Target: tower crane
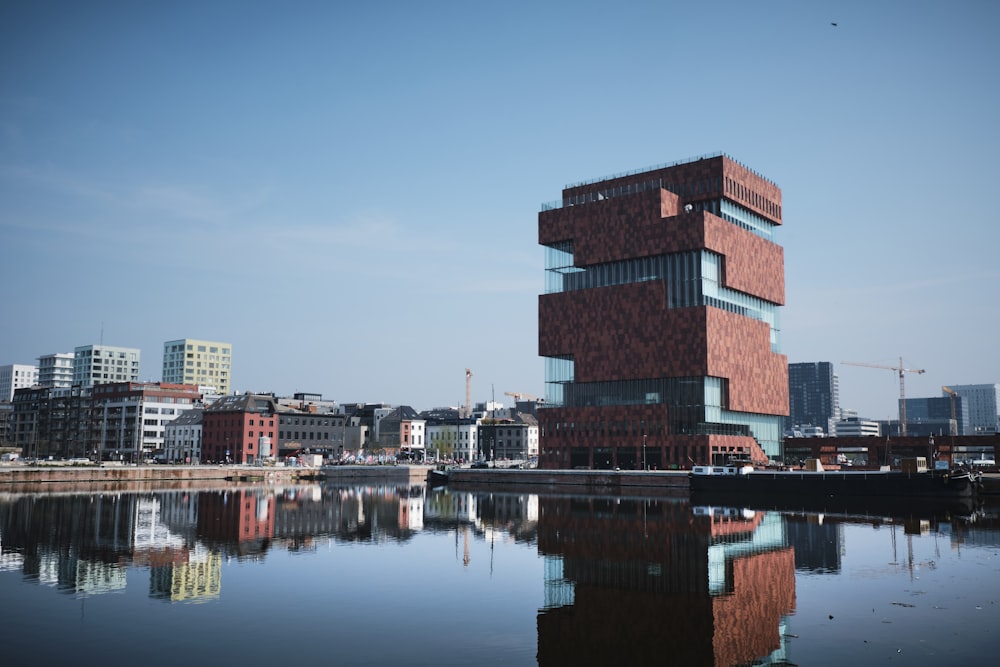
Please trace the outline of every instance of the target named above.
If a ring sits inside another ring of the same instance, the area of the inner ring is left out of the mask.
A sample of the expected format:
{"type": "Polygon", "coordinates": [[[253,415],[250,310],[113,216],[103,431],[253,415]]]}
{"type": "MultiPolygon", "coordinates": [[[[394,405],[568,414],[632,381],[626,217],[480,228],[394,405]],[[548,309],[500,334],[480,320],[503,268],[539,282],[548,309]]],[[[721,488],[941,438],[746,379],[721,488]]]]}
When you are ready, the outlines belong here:
{"type": "Polygon", "coordinates": [[[901,436],[906,437],[906,414],[904,373],[909,372],[920,374],[927,372],[923,369],[912,369],[904,367],[902,358],[900,357],[899,362],[899,366],[887,366],[875,364],[859,362],[849,362],[845,361],[840,363],[850,365],[883,369],[898,372],[899,376],[900,394],[899,410],[900,430],[901,436]]]}
{"type": "Polygon", "coordinates": [[[526,393],[520,392],[505,392],[505,395],[510,396],[517,402],[523,400],[539,400],[534,396],[526,393]]]}

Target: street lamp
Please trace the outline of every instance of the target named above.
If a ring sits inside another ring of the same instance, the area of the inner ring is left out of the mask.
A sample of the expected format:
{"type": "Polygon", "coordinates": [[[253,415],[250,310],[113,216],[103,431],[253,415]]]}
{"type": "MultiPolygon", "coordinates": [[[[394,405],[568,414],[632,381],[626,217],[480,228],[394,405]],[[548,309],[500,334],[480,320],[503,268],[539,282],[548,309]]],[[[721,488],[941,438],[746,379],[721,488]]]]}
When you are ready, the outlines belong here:
{"type": "Polygon", "coordinates": [[[646,459],[646,443],[647,435],[643,434],[642,456],[643,466],[643,470],[647,470],[646,459]]]}

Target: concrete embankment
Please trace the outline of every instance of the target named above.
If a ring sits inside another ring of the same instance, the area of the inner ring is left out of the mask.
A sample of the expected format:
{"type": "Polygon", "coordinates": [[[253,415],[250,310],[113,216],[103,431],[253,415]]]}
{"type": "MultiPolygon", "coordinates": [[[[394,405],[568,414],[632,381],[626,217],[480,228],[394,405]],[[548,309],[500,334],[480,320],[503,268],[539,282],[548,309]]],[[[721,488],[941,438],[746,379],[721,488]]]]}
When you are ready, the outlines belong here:
{"type": "Polygon", "coordinates": [[[0,492],[16,493],[23,492],[55,492],[71,490],[75,492],[122,492],[156,490],[173,490],[215,488],[245,482],[273,484],[286,484],[298,482],[306,469],[257,468],[242,466],[180,466],[158,465],[145,466],[109,465],[102,466],[48,465],[0,466],[0,492]]]}
{"type": "Polygon", "coordinates": [[[429,466],[332,466],[320,468],[264,467],[229,465],[201,465],[187,466],[157,465],[135,466],[108,464],[103,466],[44,464],[40,465],[0,465],[0,492],[77,491],[102,492],[217,488],[235,484],[282,485],[323,479],[347,484],[373,482],[404,484],[425,483],[429,466]]]}
{"type": "MultiPolygon", "coordinates": [[[[51,491],[72,489],[76,491],[108,491],[163,490],[214,487],[245,483],[281,485],[322,479],[328,483],[356,484],[377,483],[418,485],[429,481],[430,466],[325,466],[321,468],[301,468],[203,465],[199,466],[150,465],[146,466],[110,465],[99,466],[44,465],[0,466],[0,491],[9,492],[51,491]]],[[[474,469],[455,468],[448,471],[448,486],[455,489],[500,491],[652,496],[687,496],[689,488],[687,472],[655,471],[474,469]]]]}
{"type": "Polygon", "coordinates": [[[687,471],[616,471],[606,470],[468,469],[460,468],[448,470],[448,487],[458,490],[475,490],[486,489],[502,491],[522,491],[536,493],[580,493],[600,495],[633,496],[664,496],[687,497],[689,493],[689,480],[687,471]]]}

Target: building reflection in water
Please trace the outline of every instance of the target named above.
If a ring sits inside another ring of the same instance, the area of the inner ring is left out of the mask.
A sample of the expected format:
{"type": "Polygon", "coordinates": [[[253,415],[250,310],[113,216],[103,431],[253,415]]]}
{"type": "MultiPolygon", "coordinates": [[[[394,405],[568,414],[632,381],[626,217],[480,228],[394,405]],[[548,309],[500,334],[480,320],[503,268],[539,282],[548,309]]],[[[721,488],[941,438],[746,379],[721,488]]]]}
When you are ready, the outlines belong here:
{"type": "MultiPolygon", "coordinates": [[[[836,575],[843,569],[844,523],[829,515],[692,506],[684,500],[473,492],[428,491],[425,485],[358,485],[303,484],[285,487],[266,486],[156,492],[0,494],[0,570],[21,571],[28,580],[80,597],[121,591],[138,580],[130,568],[149,569],[149,597],[169,602],[209,602],[224,596],[223,566],[231,560],[262,563],[271,550],[314,551],[320,545],[406,543],[420,532],[454,537],[454,559],[464,568],[493,568],[494,550],[472,562],[470,544],[479,541],[491,546],[503,541],[520,543],[544,558],[543,602],[512,600],[512,614],[536,614],[538,664],[544,667],[566,664],[777,664],[785,662],[786,618],[796,611],[795,571],[836,575]]],[[[903,522],[904,535],[947,534],[952,543],[999,544],[996,515],[970,522],[911,517],[903,522]]],[[[420,558],[441,559],[440,550],[406,554],[415,571],[427,563],[420,558]]],[[[864,523],[888,524],[894,548],[898,519],[868,517],[864,523]]]]}
{"type": "Polygon", "coordinates": [[[221,566],[227,560],[260,561],[273,547],[293,551],[314,549],[317,538],[346,542],[405,541],[424,528],[426,486],[370,485],[344,488],[314,484],[283,487],[238,488],[140,493],[63,493],[9,494],[0,499],[0,570],[20,569],[27,578],[69,594],[87,596],[124,590],[128,566],[150,569],[150,597],[175,602],[209,601],[222,595],[221,566]]]}
{"type": "Polygon", "coordinates": [[[783,618],[795,610],[794,558],[780,514],[690,507],[687,503],[660,499],[571,498],[549,497],[540,503],[538,548],[546,558],[546,604],[538,616],[538,664],[650,664],[668,659],[674,664],[760,664],[762,658],[783,662],[783,618]]]}

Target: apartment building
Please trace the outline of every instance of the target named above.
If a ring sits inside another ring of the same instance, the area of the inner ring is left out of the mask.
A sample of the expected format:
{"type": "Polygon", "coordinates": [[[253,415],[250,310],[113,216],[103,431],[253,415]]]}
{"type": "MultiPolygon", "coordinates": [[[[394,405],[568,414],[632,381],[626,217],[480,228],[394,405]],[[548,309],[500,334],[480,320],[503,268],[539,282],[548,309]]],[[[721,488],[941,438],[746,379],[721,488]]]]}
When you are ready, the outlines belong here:
{"type": "Polygon", "coordinates": [[[100,344],[75,347],[74,351],[73,372],[73,385],[88,387],[104,384],[130,382],[139,382],[140,372],[140,349],[111,346],[100,344]]]}
{"type": "Polygon", "coordinates": [[[163,350],[162,378],[164,382],[174,383],[193,384],[204,387],[207,392],[224,396],[229,394],[231,385],[232,344],[225,342],[211,341],[186,338],[164,342],[163,350]]]}

